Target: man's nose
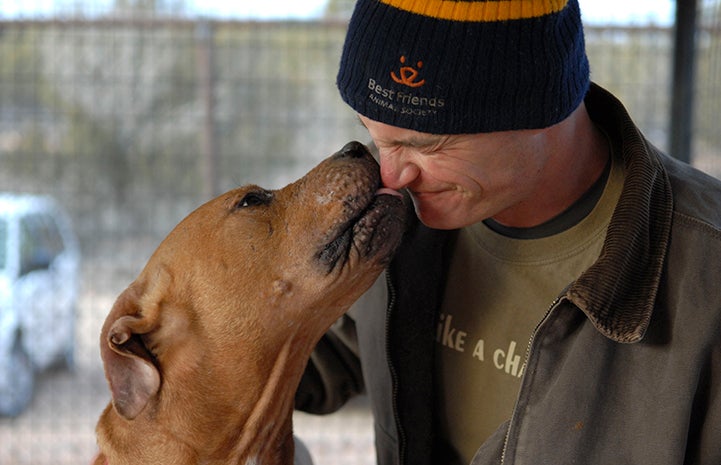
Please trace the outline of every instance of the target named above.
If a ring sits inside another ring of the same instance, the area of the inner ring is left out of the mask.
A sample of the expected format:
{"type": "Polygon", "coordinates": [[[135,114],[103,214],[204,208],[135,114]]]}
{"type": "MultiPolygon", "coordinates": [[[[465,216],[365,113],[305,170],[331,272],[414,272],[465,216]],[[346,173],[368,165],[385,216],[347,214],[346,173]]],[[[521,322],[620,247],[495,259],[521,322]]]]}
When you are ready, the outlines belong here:
{"type": "Polygon", "coordinates": [[[386,187],[397,190],[402,189],[408,186],[416,180],[420,174],[420,168],[413,160],[411,155],[398,150],[391,154],[385,154],[381,150],[380,157],[380,171],[383,184],[386,187]]]}

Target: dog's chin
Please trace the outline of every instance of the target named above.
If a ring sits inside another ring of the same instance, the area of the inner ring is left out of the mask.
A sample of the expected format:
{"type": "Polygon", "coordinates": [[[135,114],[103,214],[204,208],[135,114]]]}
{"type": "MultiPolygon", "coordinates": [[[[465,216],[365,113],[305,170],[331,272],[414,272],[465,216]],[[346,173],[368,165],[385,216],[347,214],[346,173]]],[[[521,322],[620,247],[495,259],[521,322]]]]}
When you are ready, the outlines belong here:
{"type": "Polygon", "coordinates": [[[405,220],[406,210],[402,196],[398,193],[387,189],[379,189],[368,205],[342,226],[331,241],[324,246],[318,255],[319,261],[326,267],[329,273],[349,266],[353,266],[358,262],[364,262],[380,266],[387,265],[401,240],[405,229],[405,220]]]}

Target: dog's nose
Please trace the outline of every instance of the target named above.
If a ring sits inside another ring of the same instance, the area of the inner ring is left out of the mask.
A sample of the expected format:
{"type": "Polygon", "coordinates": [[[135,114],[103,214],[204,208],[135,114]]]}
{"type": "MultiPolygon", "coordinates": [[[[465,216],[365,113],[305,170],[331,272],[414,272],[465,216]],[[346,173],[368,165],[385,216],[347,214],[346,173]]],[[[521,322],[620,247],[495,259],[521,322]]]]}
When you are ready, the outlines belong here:
{"type": "Polygon", "coordinates": [[[353,141],[346,144],[337,154],[338,157],[360,158],[368,155],[368,150],[361,142],[353,141]]]}

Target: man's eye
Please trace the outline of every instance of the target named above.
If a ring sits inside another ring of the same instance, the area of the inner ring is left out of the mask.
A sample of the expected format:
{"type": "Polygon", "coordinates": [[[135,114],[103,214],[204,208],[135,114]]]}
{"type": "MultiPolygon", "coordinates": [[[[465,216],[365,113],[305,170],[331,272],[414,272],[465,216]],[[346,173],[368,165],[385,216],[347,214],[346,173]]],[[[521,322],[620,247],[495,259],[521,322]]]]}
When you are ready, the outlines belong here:
{"type": "Polygon", "coordinates": [[[245,208],[265,205],[269,204],[273,196],[271,192],[265,191],[253,191],[246,193],[236,205],[236,208],[245,208]]]}

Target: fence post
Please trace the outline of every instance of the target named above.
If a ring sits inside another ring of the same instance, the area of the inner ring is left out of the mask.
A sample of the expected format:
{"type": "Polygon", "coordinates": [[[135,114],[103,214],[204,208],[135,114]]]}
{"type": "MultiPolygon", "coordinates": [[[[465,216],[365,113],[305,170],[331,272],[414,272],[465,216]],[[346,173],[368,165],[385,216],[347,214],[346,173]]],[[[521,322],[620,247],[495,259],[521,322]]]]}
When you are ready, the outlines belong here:
{"type": "Polygon", "coordinates": [[[220,194],[219,190],[217,145],[216,140],[214,88],[214,66],[213,59],[214,29],[212,24],[206,20],[198,20],[196,27],[196,57],[199,91],[202,102],[203,116],[201,156],[199,161],[202,178],[202,194],[205,200],[212,198],[220,194]]]}
{"type": "Polygon", "coordinates": [[[695,45],[697,0],[676,0],[675,37],[674,41],[672,95],[669,135],[669,149],[671,155],[687,163],[691,163],[693,116],[695,107],[694,88],[696,47],[695,45]]]}

